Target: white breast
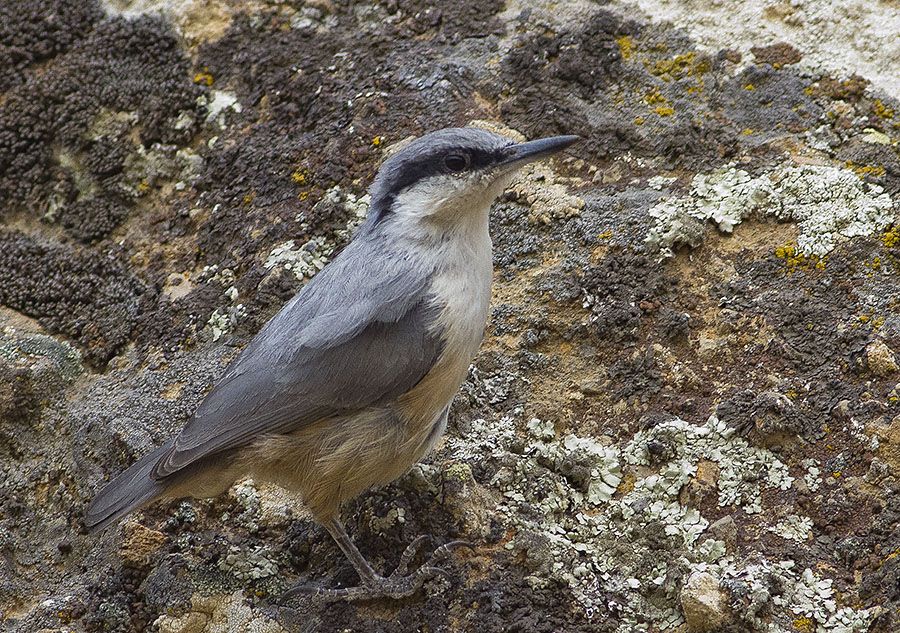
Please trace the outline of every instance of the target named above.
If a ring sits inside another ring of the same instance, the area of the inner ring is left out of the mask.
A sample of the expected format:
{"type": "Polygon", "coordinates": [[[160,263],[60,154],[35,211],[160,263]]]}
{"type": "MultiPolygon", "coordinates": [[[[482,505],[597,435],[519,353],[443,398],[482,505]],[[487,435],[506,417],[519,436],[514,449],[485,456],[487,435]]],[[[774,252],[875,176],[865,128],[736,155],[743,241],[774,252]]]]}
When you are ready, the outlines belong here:
{"type": "Polygon", "coordinates": [[[492,272],[491,242],[486,217],[474,219],[447,236],[437,254],[436,271],[430,289],[432,295],[443,308],[438,320],[445,342],[445,355],[451,354],[465,359],[466,369],[477,351],[482,339],[490,305],[492,272]]]}
{"type": "Polygon", "coordinates": [[[437,362],[423,379],[409,392],[400,398],[399,404],[407,419],[418,421],[424,433],[428,434],[436,418],[455,396],[481,343],[489,310],[492,272],[491,242],[488,232],[487,211],[482,214],[472,214],[445,233],[427,249],[419,249],[420,256],[433,258],[429,266],[434,272],[428,289],[440,311],[432,327],[434,332],[443,339],[443,350],[437,362]]]}

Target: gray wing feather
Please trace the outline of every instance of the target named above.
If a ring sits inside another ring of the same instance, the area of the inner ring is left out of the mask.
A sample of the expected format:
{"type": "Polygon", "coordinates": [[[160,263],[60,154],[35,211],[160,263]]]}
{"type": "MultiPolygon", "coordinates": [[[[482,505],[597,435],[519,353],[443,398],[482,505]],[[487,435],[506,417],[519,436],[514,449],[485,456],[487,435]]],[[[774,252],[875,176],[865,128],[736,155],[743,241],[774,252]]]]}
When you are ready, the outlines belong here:
{"type": "Polygon", "coordinates": [[[286,433],[323,418],[334,416],[392,400],[410,389],[426,375],[441,353],[442,341],[431,330],[437,312],[426,292],[430,271],[378,252],[376,244],[355,241],[336,259],[317,275],[260,331],[209,394],[155,468],[154,478],[163,478],[204,457],[242,446],[261,434],[286,433]]]}

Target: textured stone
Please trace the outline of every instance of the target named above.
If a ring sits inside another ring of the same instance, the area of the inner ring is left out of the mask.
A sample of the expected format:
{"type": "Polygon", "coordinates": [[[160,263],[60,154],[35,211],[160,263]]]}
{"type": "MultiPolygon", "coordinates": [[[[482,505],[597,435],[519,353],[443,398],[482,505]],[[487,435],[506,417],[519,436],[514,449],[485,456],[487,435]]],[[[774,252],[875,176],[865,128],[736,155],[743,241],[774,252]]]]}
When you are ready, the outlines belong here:
{"type": "Polygon", "coordinates": [[[719,588],[719,581],[709,573],[697,572],[690,576],[681,591],[680,601],[688,628],[693,633],[704,633],[718,629],[728,622],[730,615],[726,594],[719,588]]]}

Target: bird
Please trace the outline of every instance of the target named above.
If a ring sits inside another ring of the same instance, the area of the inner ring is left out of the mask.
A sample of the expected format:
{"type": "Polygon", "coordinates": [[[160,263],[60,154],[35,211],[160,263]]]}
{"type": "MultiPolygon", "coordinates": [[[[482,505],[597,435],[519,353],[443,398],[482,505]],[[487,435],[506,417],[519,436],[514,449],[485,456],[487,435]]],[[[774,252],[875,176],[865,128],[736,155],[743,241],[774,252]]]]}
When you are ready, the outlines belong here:
{"type": "MultiPolygon", "coordinates": [[[[271,482],[297,494],[313,519],[328,531],[360,577],[359,586],[338,588],[311,587],[300,584],[284,593],[287,598],[310,593],[328,601],[410,596],[440,570],[428,562],[413,574],[406,571],[424,536],[413,541],[402,554],[396,571],[386,577],[376,572],[352,541],[340,518],[341,505],[369,489],[396,480],[431,449],[446,429],[449,409],[482,342],[488,318],[493,267],[488,211],[522,166],[554,154],[572,145],[580,137],[564,134],[521,143],[483,128],[459,127],[433,131],[408,143],[385,160],[369,188],[370,202],[367,216],[346,247],[291,298],[260,330],[230,364],[177,435],[143,457],[106,485],[84,510],[84,524],[94,532],[157,500],[216,497],[244,477],[271,482]]],[[[443,557],[460,542],[450,542],[434,551],[431,562],[443,557]]]]}

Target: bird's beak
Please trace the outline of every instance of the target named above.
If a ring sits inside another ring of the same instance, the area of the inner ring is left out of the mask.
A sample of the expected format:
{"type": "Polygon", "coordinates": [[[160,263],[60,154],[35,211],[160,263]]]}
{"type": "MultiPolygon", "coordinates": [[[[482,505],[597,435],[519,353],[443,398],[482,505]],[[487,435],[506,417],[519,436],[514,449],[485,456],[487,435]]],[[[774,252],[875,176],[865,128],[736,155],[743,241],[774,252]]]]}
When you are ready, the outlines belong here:
{"type": "Polygon", "coordinates": [[[504,172],[516,169],[528,163],[547,157],[564,149],[580,139],[578,135],[566,135],[545,138],[513,145],[505,149],[506,156],[499,165],[504,172]]]}

